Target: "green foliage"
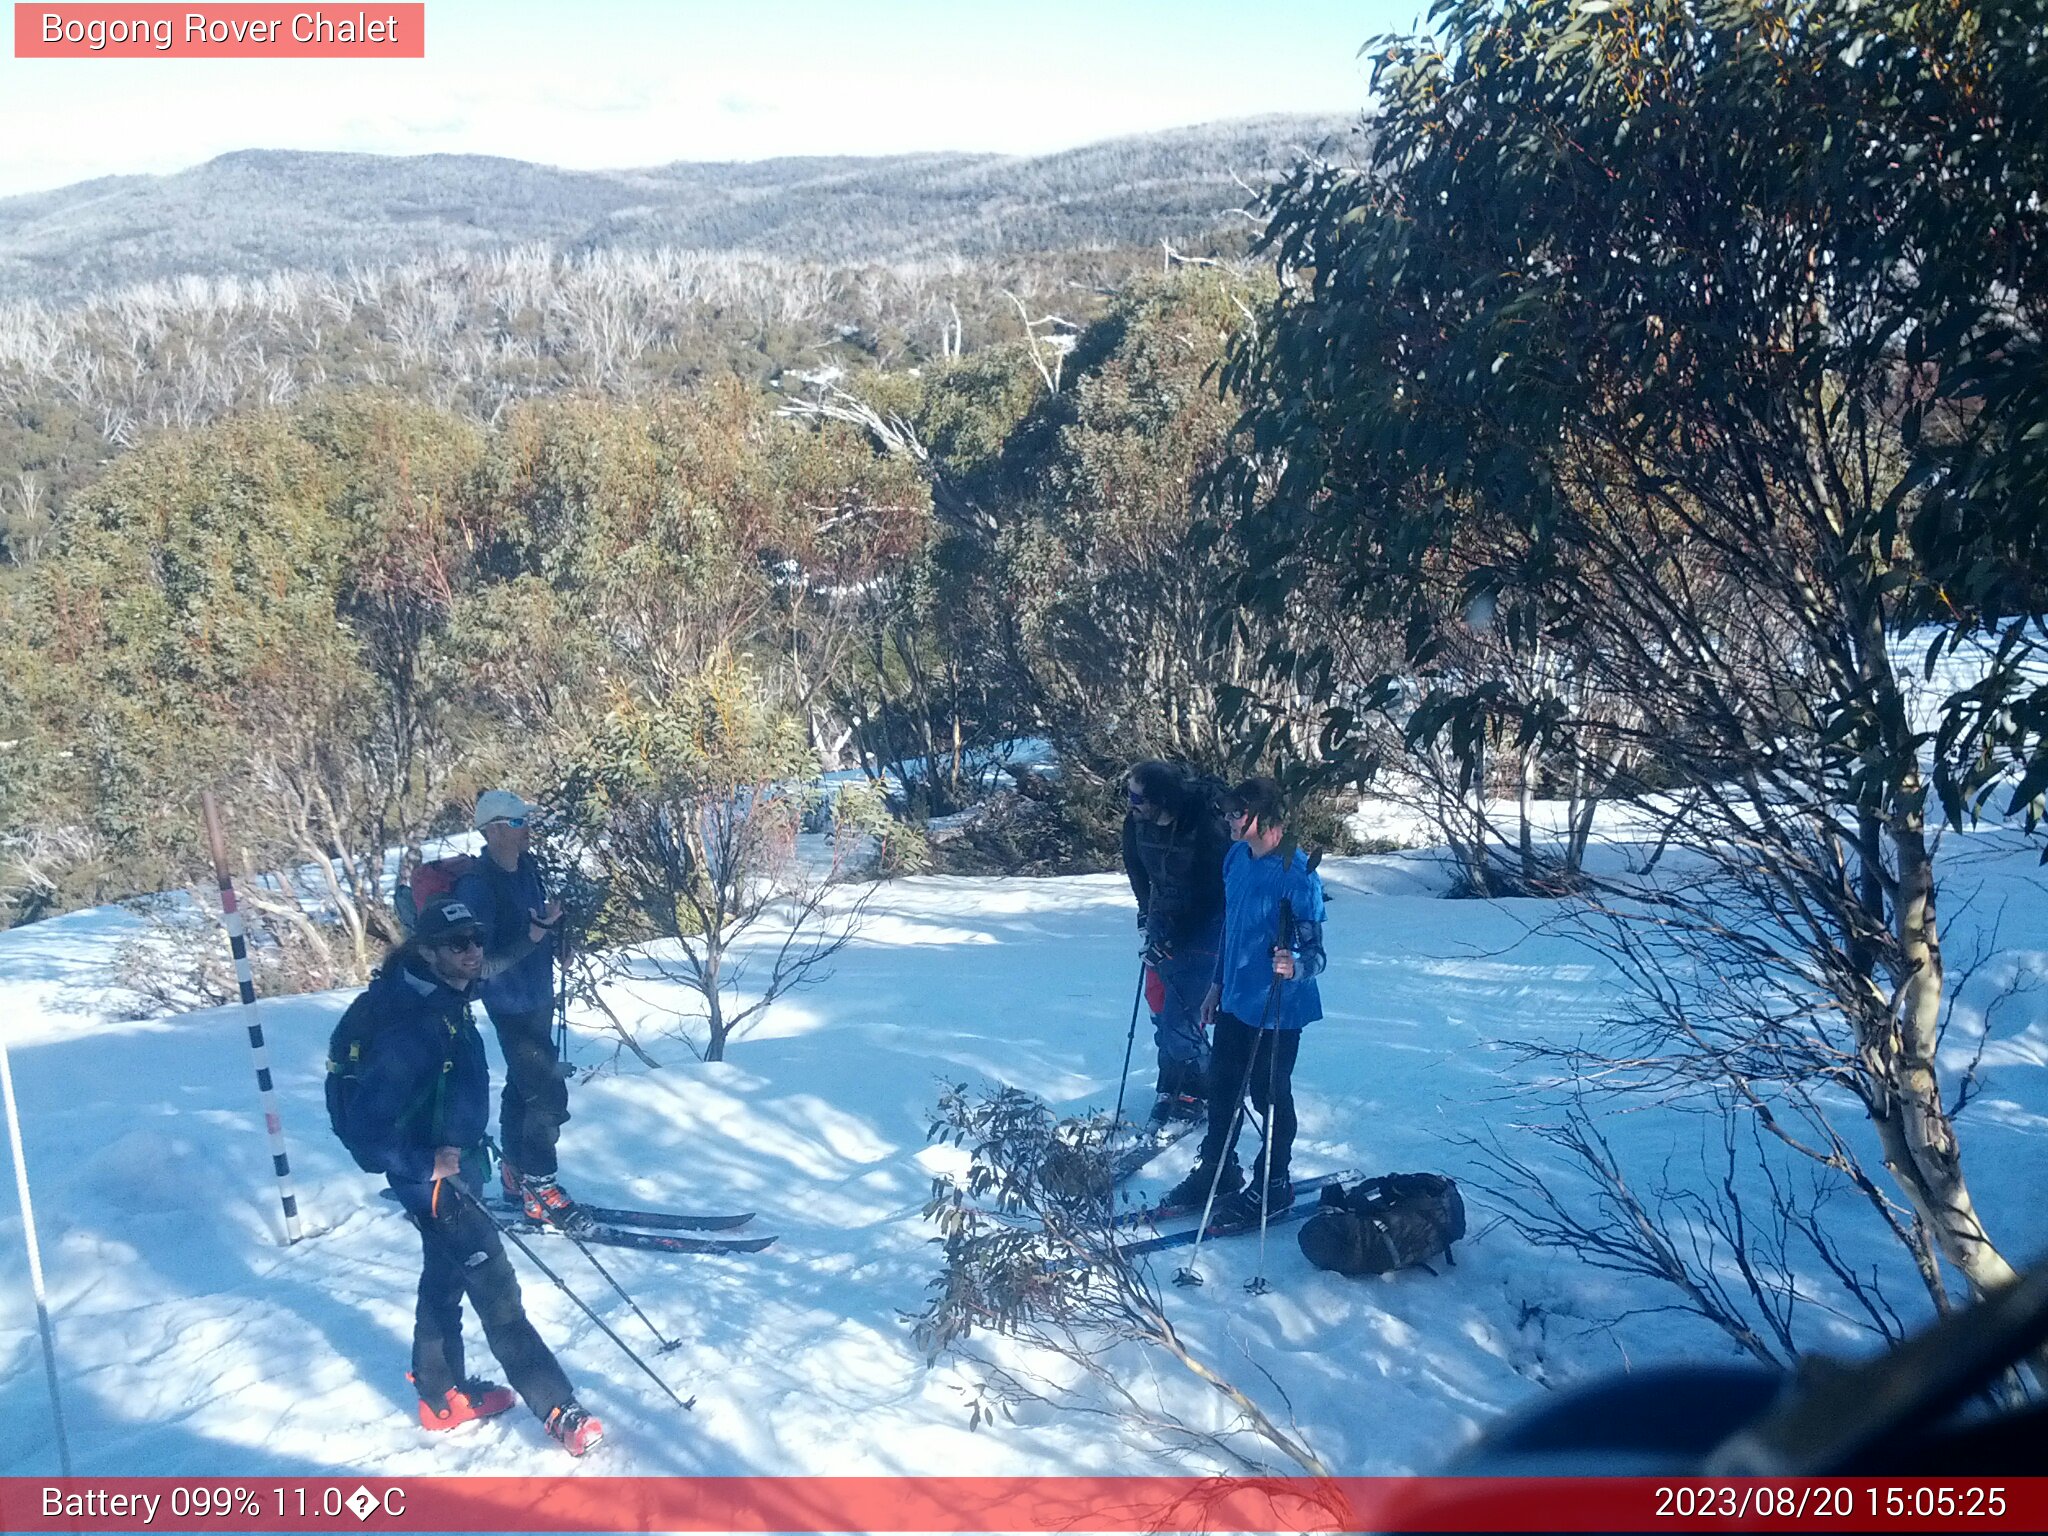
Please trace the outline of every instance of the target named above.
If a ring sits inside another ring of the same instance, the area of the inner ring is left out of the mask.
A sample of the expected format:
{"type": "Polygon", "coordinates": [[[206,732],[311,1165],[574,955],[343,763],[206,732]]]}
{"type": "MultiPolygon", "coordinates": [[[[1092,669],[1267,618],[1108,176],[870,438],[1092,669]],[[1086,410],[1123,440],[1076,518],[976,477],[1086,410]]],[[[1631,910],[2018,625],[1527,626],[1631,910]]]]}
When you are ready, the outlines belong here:
{"type": "MultiPolygon", "coordinates": [[[[2037,283],[2041,232],[2034,204],[1987,194],[2003,123],[2037,118],[2039,53],[1957,7],[1642,3],[1595,10],[1558,0],[1503,11],[1475,0],[1451,0],[1432,12],[1442,37],[1377,44],[1374,81],[1385,105],[1367,172],[1305,165],[1277,196],[1266,243],[1293,279],[1266,325],[1238,351],[1225,378],[1258,402],[1244,419],[1250,453],[1225,476],[1256,558],[1245,595],[1266,614],[1280,613],[1307,568],[1331,574],[1344,606],[1405,627],[1411,666],[1439,663],[1482,598],[1513,648],[1592,645],[1604,603],[1638,589],[1679,590],[1733,653],[1787,633],[1814,677],[1802,685],[1852,799],[1913,811],[1915,742],[1886,699],[1882,635],[1926,613],[1940,551],[1915,547],[1908,533],[1934,507],[1932,467],[1914,445],[1958,430],[1950,403],[1928,387],[1955,358],[2010,334],[2007,282],[2037,283]],[[1984,178],[1947,174],[1949,163],[1987,166],[1984,178]],[[1988,248],[1959,229],[2007,234],[1988,248]]],[[[1449,678],[1445,732],[1554,736],[1555,699],[1527,695],[1508,721],[1463,678],[1449,678]]],[[[1715,773],[1733,747],[1700,734],[1706,700],[1683,686],[1647,734],[1694,757],[1691,773],[1715,773]]],[[[1340,763],[1356,751],[1347,715],[1325,745],[1340,763]]],[[[1288,657],[1298,679],[1314,680],[1314,655],[1288,657]]]]}
{"type": "Polygon", "coordinates": [[[719,929],[752,894],[736,887],[752,875],[770,877],[793,845],[805,808],[803,786],[814,776],[815,763],[797,723],[773,709],[756,678],[741,664],[725,658],[657,699],[620,694],[573,761],[557,806],[607,870],[595,943],[642,937],[691,938],[719,929]]]}
{"type": "Polygon", "coordinates": [[[20,677],[20,706],[58,750],[59,801],[83,809],[116,854],[158,871],[191,865],[197,787],[230,771],[247,732],[273,731],[309,717],[331,729],[360,706],[359,682],[336,614],[343,541],[325,512],[330,472],[278,418],[250,418],[187,439],[163,437],[121,462],[65,515],[54,552],[36,567],[21,599],[20,622],[27,634],[46,637],[20,677]]]}
{"type": "Polygon", "coordinates": [[[975,807],[958,828],[932,838],[935,868],[951,874],[1051,876],[1095,872],[1116,867],[1120,854],[1122,792],[1077,776],[1034,782],[1030,795],[999,794],[975,807]]]}
{"type": "Polygon", "coordinates": [[[637,964],[684,986],[701,1002],[706,1035],[701,1057],[713,1062],[784,993],[823,978],[825,964],[850,937],[860,917],[861,898],[839,903],[827,872],[812,867],[797,841],[813,800],[817,763],[802,725],[778,707],[745,663],[720,656],[699,673],[654,698],[621,693],[584,745],[555,801],[575,842],[567,856],[599,871],[599,918],[589,937],[604,945],[642,937],[667,941],[633,957],[607,956],[602,962],[639,975],[637,964]],[[772,935],[756,947],[749,936],[764,926],[772,935]]]}
{"type": "MultiPolygon", "coordinates": [[[[221,789],[238,835],[262,857],[316,858],[337,839],[362,851],[418,839],[491,781],[551,782],[616,699],[664,699],[726,657],[748,654],[782,718],[819,739],[882,594],[925,568],[933,532],[927,483],[916,466],[876,452],[850,427],[815,430],[777,416],[760,392],[733,383],[633,404],[589,400],[531,403],[492,432],[390,395],[338,396],[300,415],[254,415],[191,434],[165,433],[123,460],[64,512],[52,550],[0,592],[0,648],[12,662],[1,701],[10,756],[0,798],[8,827],[74,827],[105,854],[75,861],[111,872],[111,895],[155,888],[196,865],[189,809],[200,786],[221,789]]],[[[37,910],[65,902],[44,883],[37,910]]]]}
{"type": "Polygon", "coordinates": [[[1006,342],[981,349],[960,360],[924,369],[918,380],[883,381],[874,401],[879,409],[893,409],[912,422],[934,462],[936,476],[948,489],[948,500],[963,507],[996,507],[1006,499],[1004,459],[1015,433],[1044,393],[1023,342],[1006,342]]]}
{"type": "Polygon", "coordinates": [[[944,1246],[945,1270],[930,1288],[936,1293],[913,1327],[913,1339],[933,1362],[982,1331],[1029,1338],[1099,1306],[1117,1284],[1097,1267],[1115,1263],[1106,1119],[1056,1119],[1043,1101],[1007,1086],[970,1097],[964,1085],[952,1085],[941,1095],[927,1140],[963,1148],[971,1158],[966,1179],[936,1177],[923,1216],[936,1227],[944,1246]]]}
{"type": "Polygon", "coordinates": [[[0,410],[0,562],[21,566],[31,563],[47,550],[54,533],[55,510],[100,470],[110,452],[90,414],[75,402],[52,391],[16,397],[9,408],[0,410]]]}
{"type": "Polygon", "coordinates": [[[1185,266],[1126,285],[1102,318],[1080,331],[1062,367],[1059,391],[1048,394],[1024,351],[974,360],[934,383],[920,421],[934,458],[935,499],[952,530],[940,565],[949,606],[973,614],[974,630],[959,642],[980,676],[1001,678],[1070,761],[1096,777],[1112,776],[1136,756],[1176,753],[1221,766],[1231,755],[1216,729],[1217,697],[1238,678],[1244,652],[1212,634],[1212,615],[1229,601],[1238,553],[1198,512],[1193,488],[1226,452],[1236,407],[1217,394],[1210,373],[1270,283],[1220,269],[1185,266]]]}
{"type": "Polygon", "coordinates": [[[932,851],[926,836],[918,826],[893,816],[880,789],[870,781],[842,785],[829,803],[834,835],[841,838],[873,838],[875,845],[874,862],[864,872],[886,877],[924,873],[932,867],[932,851]]]}
{"type": "Polygon", "coordinates": [[[1371,852],[1394,852],[1400,845],[1376,838],[1370,845],[1351,830],[1349,819],[1359,805],[1357,792],[1340,787],[1334,790],[1322,790],[1309,793],[1291,812],[1288,827],[1289,834],[1299,846],[1321,850],[1326,856],[1345,857],[1371,852]]]}

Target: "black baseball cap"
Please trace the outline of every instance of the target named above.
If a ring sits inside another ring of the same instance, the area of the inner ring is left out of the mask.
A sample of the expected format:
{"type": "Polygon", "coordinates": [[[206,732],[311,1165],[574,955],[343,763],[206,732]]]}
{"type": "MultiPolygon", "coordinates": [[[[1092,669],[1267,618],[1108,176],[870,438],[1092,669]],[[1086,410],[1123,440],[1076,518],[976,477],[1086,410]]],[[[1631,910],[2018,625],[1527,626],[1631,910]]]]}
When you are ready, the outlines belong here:
{"type": "Polygon", "coordinates": [[[481,937],[484,927],[471,909],[462,901],[450,898],[442,898],[428,903],[418,914],[415,932],[416,941],[422,945],[442,945],[454,939],[481,937]]]}

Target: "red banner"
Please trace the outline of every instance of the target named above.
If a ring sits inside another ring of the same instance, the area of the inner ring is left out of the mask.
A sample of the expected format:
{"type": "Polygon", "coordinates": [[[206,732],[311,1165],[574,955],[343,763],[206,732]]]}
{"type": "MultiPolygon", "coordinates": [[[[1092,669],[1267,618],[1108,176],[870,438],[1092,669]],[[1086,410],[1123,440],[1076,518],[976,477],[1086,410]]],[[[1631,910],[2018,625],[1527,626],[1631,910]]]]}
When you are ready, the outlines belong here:
{"type": "Polygon", "coordinates": [[[14,4],[14,51],[17,58],[425,58],[425,3],[410,3],[378,3],[364,9],[264,3],[220,3],[187,7],[167,4],[14,4]]]}
{"type": "Polygon", "coordinates": [[[2048,1478],[1605,1479],[1399,1478],[1360,1479],[1024,1478],[620,1478],[569,1476],[554,1478],[226,1478],[0,1479],[0,1531],[296,1531],[1061,1532],[1241,1531],[1252,1532],[1985,1531],[2048,1531],[2048,1478]]]}

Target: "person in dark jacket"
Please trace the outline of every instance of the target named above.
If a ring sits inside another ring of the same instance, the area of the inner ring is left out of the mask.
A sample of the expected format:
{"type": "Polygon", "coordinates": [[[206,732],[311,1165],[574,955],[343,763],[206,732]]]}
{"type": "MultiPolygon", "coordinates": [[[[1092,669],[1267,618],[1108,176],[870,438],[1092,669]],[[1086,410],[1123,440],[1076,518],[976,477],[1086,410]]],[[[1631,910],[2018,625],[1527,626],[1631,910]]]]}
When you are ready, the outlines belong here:
{"type": "Polygon", "coordinates": [[[493,789],[478,797],[474,820],[485,841],[485,853],[457,883],[453,894],[480,917],[486,938],[486,976],[479,994],[497,1034],[507,1071],[500,1107],[501,1176],[508,1197],[521,1203],[529,1219],[549,1221],[575,1231],[587,1230],[590,1220],[558,1183],[557,1142],[569,1114],[567,1081],[553,1034],[555,1002],[555,927],[562,909],[545,895],[537,862],[530,850],[532,806],[507,789],[493,789]]]}
{"type": "Polygon", "coordinates": [[[602,1438],[602,1424],[581,1408],[559,1364],[529,1321],[496,1225],[481,1205],[481,1167],[489,1113],[489,1067],[468,1006],[485,965],[481,923],[463,902],[443,898],[420,912],[414,939],[393,953],[366,990],[362,1054],[347,1107],[344,1140],[362,1162],[383,1170],[392,1192],[422,1234],[423,1261],[417,1296],[411,1372],[423,1427],[438,1430],[507,1410],[513,1392],[465,1374],[461,1303],[466,1295],[477,1313],[490,1348],[516,1391],[555,1439],[579,1457],[602,1438]]]}
{"type": "Polygon", "coordinates": [[[1223,919],[1222,863],[1230,840],[1218,812],[1179,768],[1159,760],[1136,763],[1125,780],[1128,806],[1123,828],[1123,861],[1137,903],[1144,948],[1146,996],[1152,1010],[1158,1072],[1153,1119],[1200,1119],[1207,1097],[1208,1044],[1200,1018],[1200,1001],[1213,975],[1223,919]]]}
{"type": "Polygon", "coordinates": [[[1220,1198],[1216,1220],[1251,1220],[1294,1203],[1289,1161],[1297,1124],[1291,1088],[1303,1028],[1323,1016],[1316,977],[1325,967],[1323,889],[1307,858],[1285,836],[1285,800],[1272,779],[1255,777],[1232,790],[1229,817],[1233,842],[1224,864],[1223,944],[1201,1009],[1204,1024],[1213,1024],[1210,1119],[1196,1166],[1164,1199],[1170,1203],[1200,1205],[1214,1188],[1220,1198]],[[1247,1093],[1264,1122],[1265,1138],[1248,1188],[1235,1158],[1242,1100],[1247,1093]],[[1283,902],[1289,920],[1282,932],[1283,902]]]}

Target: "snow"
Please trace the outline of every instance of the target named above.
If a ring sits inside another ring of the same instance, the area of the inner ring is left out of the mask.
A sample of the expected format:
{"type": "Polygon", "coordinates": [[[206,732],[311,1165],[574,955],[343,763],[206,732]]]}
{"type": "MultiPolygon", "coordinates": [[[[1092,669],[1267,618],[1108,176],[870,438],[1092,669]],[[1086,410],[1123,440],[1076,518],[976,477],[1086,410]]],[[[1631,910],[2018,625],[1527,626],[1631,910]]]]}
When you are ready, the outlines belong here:
{"type": "MultiPolygon", "coordinates": [[[[1120,876],[1039,880],[918,877],[885,884],[828,983],[786,998],[715,1067],[698,1064],[678,1039],[647,1037],[661,1070],[646,1070],[582,1018],[573,1059],[599,1073],[575,1087],[562,1162],[570,1190],[609,1204],[753,1210],[778,1246],[742,1260],[600,1252],[678,1349],[657,1356],[645,1331],[566,1243],[536,1238],[546,1259],[697,1408],[684,1416],[516,1252],[527,1307],[610,1435],[587,1463],[562,1457],[523,1410],[443,1436],[416,1427],[406,1372],[418,1239],[326,1132],[321,1090],[325,1041],[347,992],[262,1004],[307,1239],[286,1249],[240,1009],[125,1022],[103,996],[111,957],[139,920],[118,908],[79,912],[0,935],[0,1028],[12,1049],[75,1464],[80,1475],[1144,1473],[1176,1467],[1091,1418],[1040,1411],[970,1433],[961,1368],[923,1363],[907,1326],[939,1264],[920,1206],[957,1155],[924,1142],[942,1083],[1013,1083],[1073,1113],[1114,1101],[1136,977],[1131,899],[1120,876]]],[[[1441,855],[1426,851],[1328,862],[1330,968],[1298,1072],[1298,1172],[1442,1170],[1466,1180],[1474,1225],[1453,1269],[1355,1281],[1311,1269],[1283,1227],[1264,1253],[1270,1294],[1242,1290],[1260,1263],[1256,1237],[1207,1246],[1199,1291],[1166,1284],[1179,1255],[1158,1261],[1166,1305],[1194,1348],[1306,1437],[1335,1471],[1364,1475],[1430,1470],[1485,1424],[1570,1382],[1657,1360],[1735,1358],[1719,1333],[1667,1311],[1656,1288],[1530,1248],[1482,1207],[1465,1136],[1514,1138],[1531,1113],[1508,1040],[1591,1030],[1617,997],[1619,977],[1540,901],[1449,901],[1441,855]]],[[[1961,1120],[1966,1166],[1991,1231],[2017,1259],[2048,1248],[2048,1206],[2037,1195],[2048,1113],[2048,911],[2035,845],[2000,829],[1944,840],[1949,953],[1976,961],[1943,1050],[1951,1074],[1966,1064],[1988,1019],[1987,1084],[1961,1120]]],[[[0,1227],[0,1413],[10,1425],[0,1475],[49,1474],[57,1466],[18,1215],[9,1201],[0,1227]]],[[[1222,1425],[1221,1401],[1166,1359],[1136,1356],[1128,1374],[1192,1424],[1222,1425]]],[[[1623,1154],[1684,1157],[1671,1117],[1647,1112],[1607,1123],[1623,1154]]],[[[1853,1261],[1888,1265],[1902,1312],[1924,1314],[1902,1266],[1846,1207],[1839,1228],[1853,1261]]],[[[645,1018],[677,996],[642,980],[613,1004],[645,1018]]],[[[1185,1142],[1140,1187],[1162,1189],[1192,1158],[1185,1142]]],[[[472,1366],[490,1362],[472,1319],[472,1366]]]]}

